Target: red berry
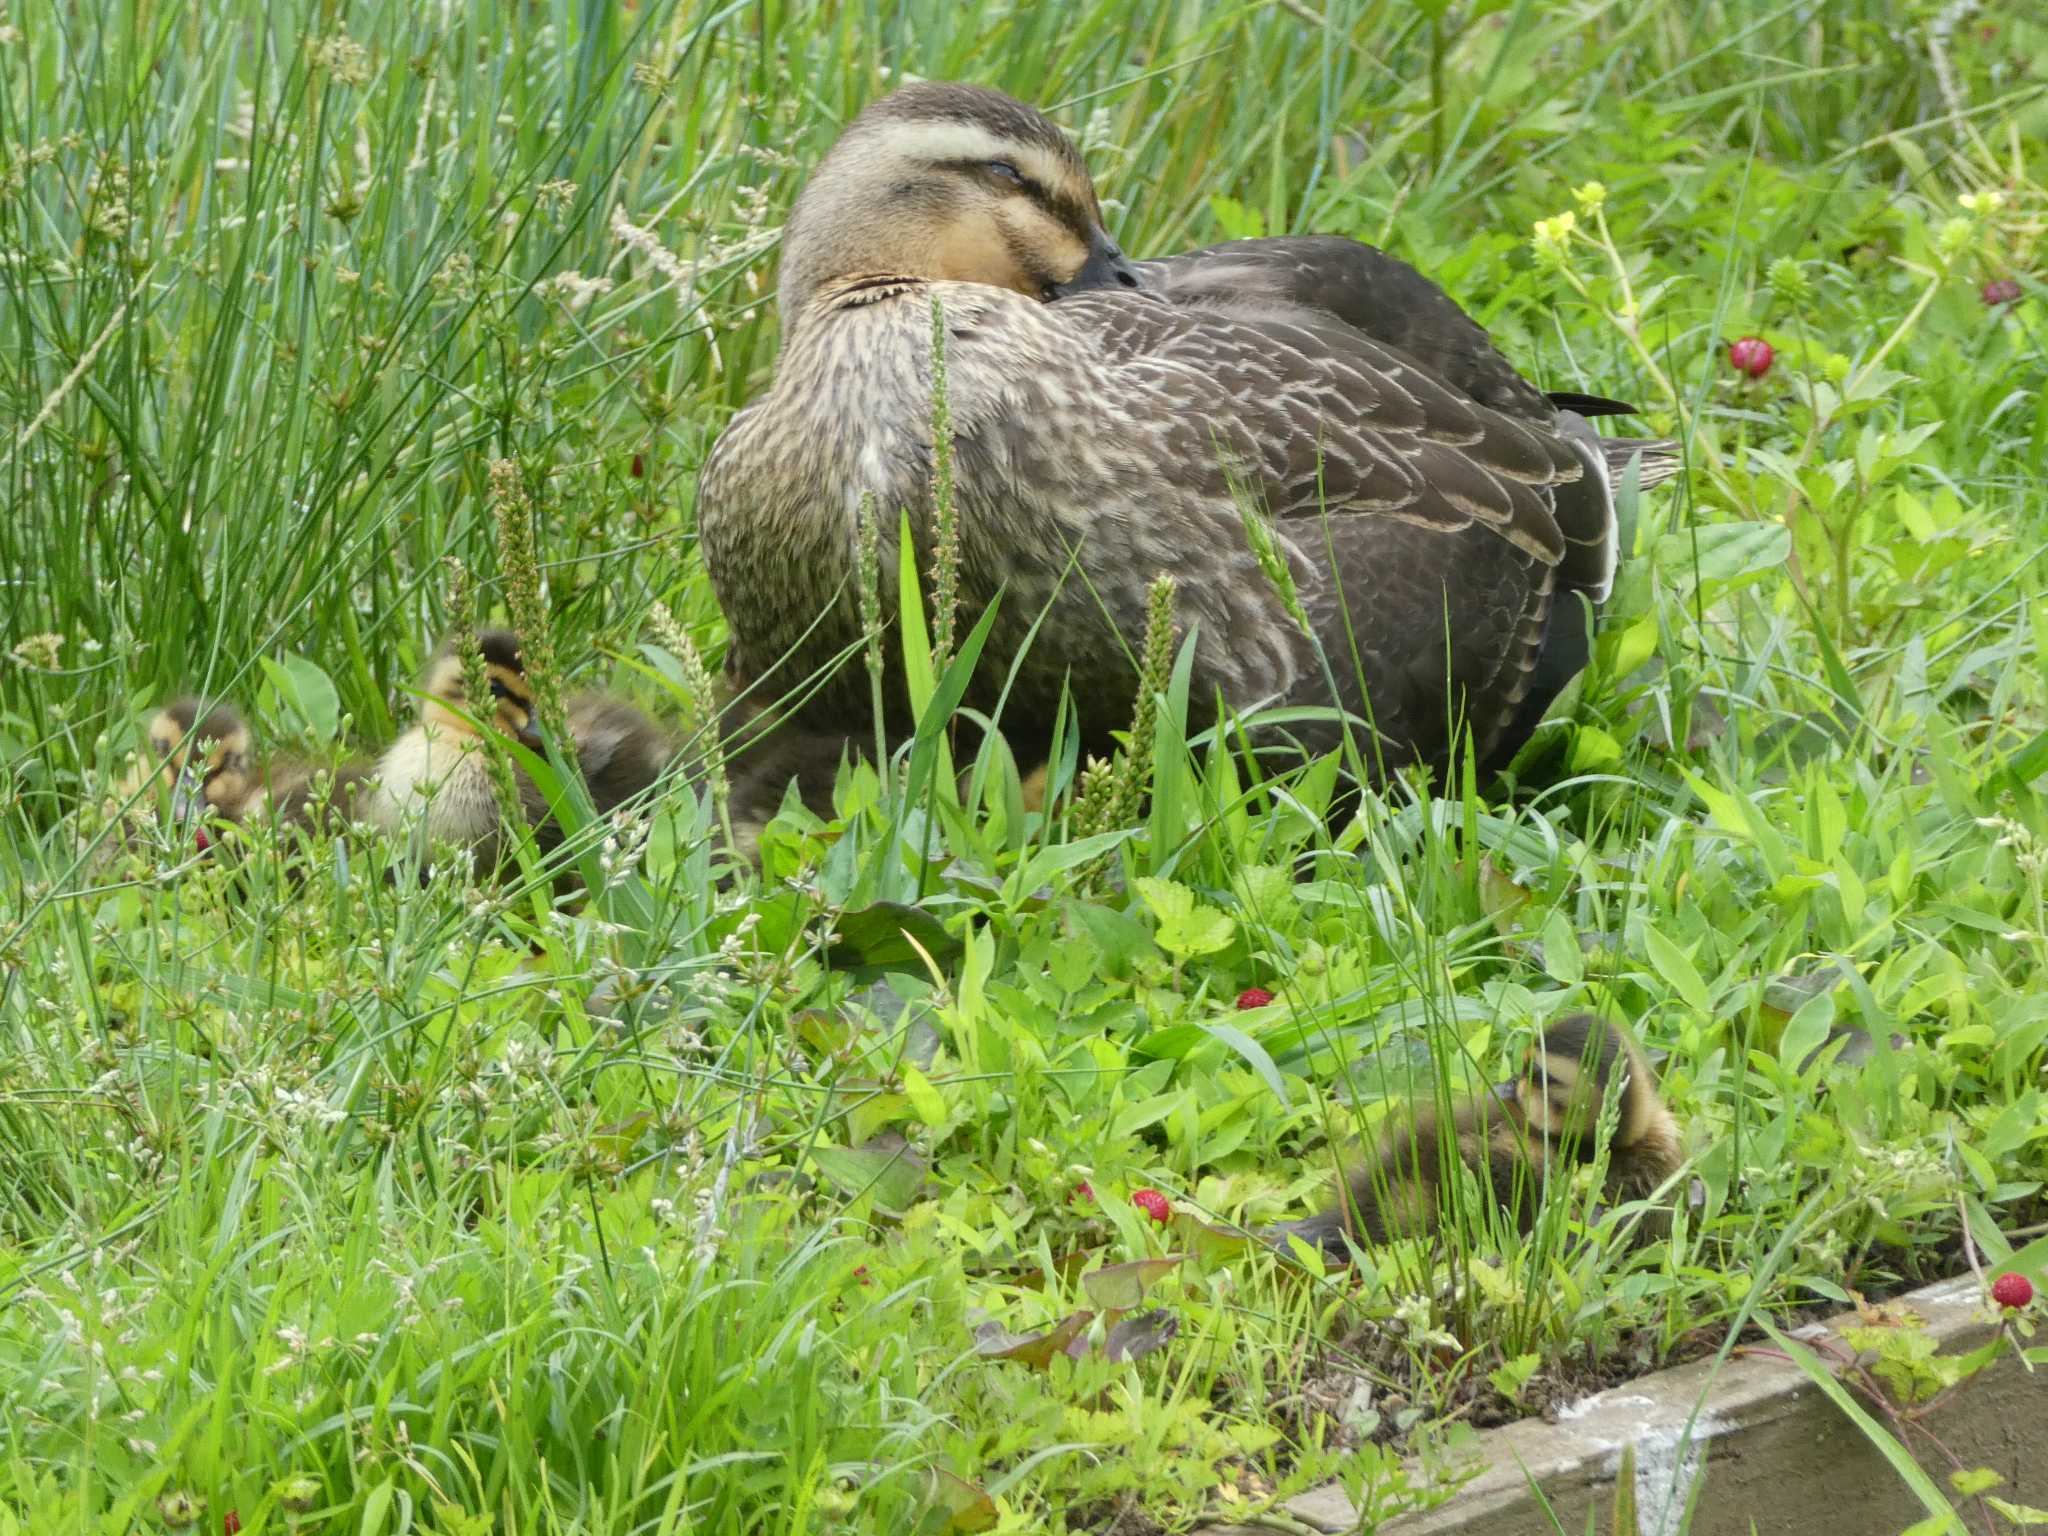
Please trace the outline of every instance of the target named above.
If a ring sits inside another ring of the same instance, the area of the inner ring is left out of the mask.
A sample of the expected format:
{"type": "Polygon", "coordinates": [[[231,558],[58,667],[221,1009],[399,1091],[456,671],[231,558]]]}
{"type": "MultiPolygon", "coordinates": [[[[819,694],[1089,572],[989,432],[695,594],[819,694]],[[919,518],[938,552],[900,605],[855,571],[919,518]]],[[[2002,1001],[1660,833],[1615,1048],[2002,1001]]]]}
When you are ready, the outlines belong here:
{"type": "Polygon", "coordinates": [[[231,1509],[223,1517],[223,1536],[237,1536],[242,1527],[238,1511],[231,1509]]]}
{"type": "Polygon", "coordinates": [[[1166,1195],[1155,1189],[1145,1188],[1137,1191],[1132,1195],[1133,1203],[1148,1214],[1156,1222],[1163,1224],[1171,1220],[1172,1212],[1171,1202],[1166,1195]]]}
{"type": "Polygon", "coordinates": [[[1729,347],[1729,362],[1736,370],[1752,378],[1761,378],[1768,372],[1774,360],[1774,350],[1768,342],[1759,337],[1749,336],[1736,341],[1729,347]]]}
{"type": "Polygon", "coordinates": [[[1067,1203],[1071,1204],[1077,1199],[1087,1202],[1094,1202],[1095,1194],[1090,1183],[1082,1180],[1067,1196],[1067,1203]]]}
{"type": "Polygon", "coordinates": [[[2034,1293],[2032,1284],[2025,1276],[2015,1273],[2005,1273],[1996,1278],[1991,1287],[1991,1298],[1999,1306],[2009,1309],[2018,1309],[2026,1306],[2032,1301],[2034,1293]]]}
{"type": "Polygon", "coordinates": [[[1255,986],[1244,989],[1237,997],[1236,1006],[1238,1010],[1247,1010],[1265,1006],[1273,1002],[1274,994],[1268,989],[1255,986]]]}
{"type": "Polygon", "coordinates": [[[2016,302],[2022,297],[2023,291],[2019,282],[2010,278],[2002,278],[1985,282],[1980,293],[1981,302],[1988,307],[1995,307],[2016,302]]]}
{"type": "Polygon", "coordinates": [[[872,1279],[865,1264],[856,1267],[853,1273],[853,1277],[860,1285],[867,1286],[872,1285],[872,1279]]]}
{"type": "Polygon", "coordinates": [[[632,478],[642,478],[645,472],[643,455],[636,452],[631,458],[630,473],[632,478]]]}

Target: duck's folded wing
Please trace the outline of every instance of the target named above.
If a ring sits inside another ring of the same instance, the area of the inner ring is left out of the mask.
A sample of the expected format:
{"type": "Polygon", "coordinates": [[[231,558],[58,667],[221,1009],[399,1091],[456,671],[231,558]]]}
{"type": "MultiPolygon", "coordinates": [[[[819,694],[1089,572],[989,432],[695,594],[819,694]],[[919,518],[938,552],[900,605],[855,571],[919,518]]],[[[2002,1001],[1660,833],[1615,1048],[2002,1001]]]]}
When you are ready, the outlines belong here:
{"type": "Polygon", "coordinates": [[[1450,533],[1481,524],[1551,567],[1564,559],[1568,542],[1559,525],[1556,491],[1585,477],[1586,461],[1556,425],[1554,408],[1542,424],[1490,408],[1342,320],[1281,300],[1182,304],[1145,293],[1080,294],[1059,304],[1129,410],[1174,418],[1171,446],[1181,474],[1193,474],[1204,459],[1251,483],[1275,519],[1375,514],[1450,533]]]}
{"type": "Polygon", "coordinates": [[[1474,403],[1541,426],[1555,418],[1555,406],[1496,350],[1486,332],[1436,284],[1408,264],[1368,244],[1340,235],[1309,235],[1231,241],[1137,264],[1143,282],[1175,304],[1279,302],[1321,314],[1400,352],[1474,403]]]}

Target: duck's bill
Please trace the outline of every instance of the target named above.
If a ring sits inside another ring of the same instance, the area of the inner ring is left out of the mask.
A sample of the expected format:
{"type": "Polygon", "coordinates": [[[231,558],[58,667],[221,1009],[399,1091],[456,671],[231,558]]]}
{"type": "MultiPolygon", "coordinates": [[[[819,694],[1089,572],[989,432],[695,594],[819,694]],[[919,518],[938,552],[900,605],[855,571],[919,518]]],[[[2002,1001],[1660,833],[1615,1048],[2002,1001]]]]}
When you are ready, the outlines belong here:
{"type": "Polygon", "coordinates": [[[546,745],[545,738],[536,724],[529,722],[518,730],[516,738],[522,746],[538,755],[545,755],[546,745]]]}
{"type": "Polygon", "coordinates": [[[1503,1104],[1512,1105],[1518,1101],[1518,1082],[1514,1079],[1494,1085],[1491,1090],[1492,1097],[1503,1104]]]}
{"type": "Polygon", "coordinates": [[[1094,289],[1137,289],[1143,286],[1137,270],[1105,231],[1098,229],[1091,240],[1088,257],[1076,274],[1066,282],[1053,284],[1050,291],[1055,299],[1094,289]]]}

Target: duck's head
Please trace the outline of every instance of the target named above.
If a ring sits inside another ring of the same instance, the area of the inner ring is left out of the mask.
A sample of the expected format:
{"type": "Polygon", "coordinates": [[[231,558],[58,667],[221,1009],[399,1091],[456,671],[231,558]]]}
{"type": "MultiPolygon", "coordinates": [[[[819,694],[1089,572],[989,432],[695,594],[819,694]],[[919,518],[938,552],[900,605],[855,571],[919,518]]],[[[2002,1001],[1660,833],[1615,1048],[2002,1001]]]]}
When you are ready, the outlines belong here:
{"type": "Polygon", "coordinates": [[[788,330],[824,287],[845,280],[879,276],[991,284],[1046,301],[1087,287],[1140,287],[1137,272],[1104,228],[1095,188],[1076,147],[1046,115],[993,89],[931,81],[904,86],[869,106],[846,129],[801,192],[784,232],[779,301],[788,330]]]}
{"type": "Polygon", "coordinates": [[[1514,1107],[1531,1131],[1567,1155],[1590,1161],[1596,1149],[1594,1136],[1609,1092],[1620,1094],[1610,1151],[1626,1152],[1652,1135],[1667,1117],[1648,1064],[1627,1036],[1616,1026],[1589,1014],[1574,1014],[1551,1023],[1530,1047],[1517,1078],[1494,1089],[1496,1096],[1514,1107]]]}
{"type": "Polygon", "coordinates": [[[157,711],[147,726],[148,743],[171,794],[174,817],[182,821],[198,813],[203,806],[231,810],[245,800],[252,789],[250,736],[243,720],[233,707],[223,704],[206,705],[196,699],[182,698],[157,711]]]}
{"type": "MultiPolygon", "coordinates": [[[[507,630],[488,629],[476,634],[493,703],[492,726],[535,752],[544,750],[534,712],[534,697],[521,657],[517,635],[507,630]]],[[[420,687],[425,697],[421,711],[421,722],[442,732],[473,736],[476,732],[467,692],[464,659],[452,637],[438,649],[425,668],[420,687]]]]}

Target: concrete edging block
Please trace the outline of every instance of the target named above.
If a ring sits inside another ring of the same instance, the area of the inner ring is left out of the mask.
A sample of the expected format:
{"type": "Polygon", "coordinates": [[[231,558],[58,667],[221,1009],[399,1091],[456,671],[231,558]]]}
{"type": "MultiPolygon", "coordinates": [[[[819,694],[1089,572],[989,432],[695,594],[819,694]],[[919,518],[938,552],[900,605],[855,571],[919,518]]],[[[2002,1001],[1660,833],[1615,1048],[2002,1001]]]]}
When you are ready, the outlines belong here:
{"type": "MultiPolygon", "coordinates": [[[[1607,1533],[1624,1448],[1635,1447],[1635,1500],[1642,1536],[1672,1536],[1701,1469],[1707,1474],[1689,1536],[1742,1536],[1825,1530],[1831,1536],[1894,1536],[1926,1513],[1882,1455],[1790,1361],[1737,1351],[1716,1372],[1712,1359],[1672,1368],[1591,1396],[1563,1411],[1557,1422],[1530,1420],[1483,1432],[1454,1465],[1481,1468],[1471,1481],[1439,1508],[1386,1523],[1381,1536],[1553,1536],[1557,1530],[1607,1533]],[[1556,1527],[1530,1490],[1532,1477],[1555,1514],[1556,1527]]],[[[1990,1467],[2006,1480],[1995,1492],[2013,1502],[2048,1506],[2048,1373],[2034,1374],[2008,1355],[1964,1385],[1923,1422],[1968,1467],[1990,1467]]],[[[1972,1276],[1927,1287],[1884,1304],[1920,1314],[1943,1354],[1968,1349],[1990,1333],[1980,1286],[1972,1276]]],[[[1284,1513],[1319,1532],[1356,1532],[1360,1519],[1337,1483],[1330,1483],[1285,1501],[1284,1513]]],[[[1852,1312],[1797,1334],[1811,1346],[1860,1322],[1852,1312]]],[[[1921,1440],[1908,1446],[1945,1490],[1949,1466],[1921,1440]]],[[[1212,1525],[1196,1536],[1224,1536],[1253,1529],[1212,1525]]]]}

